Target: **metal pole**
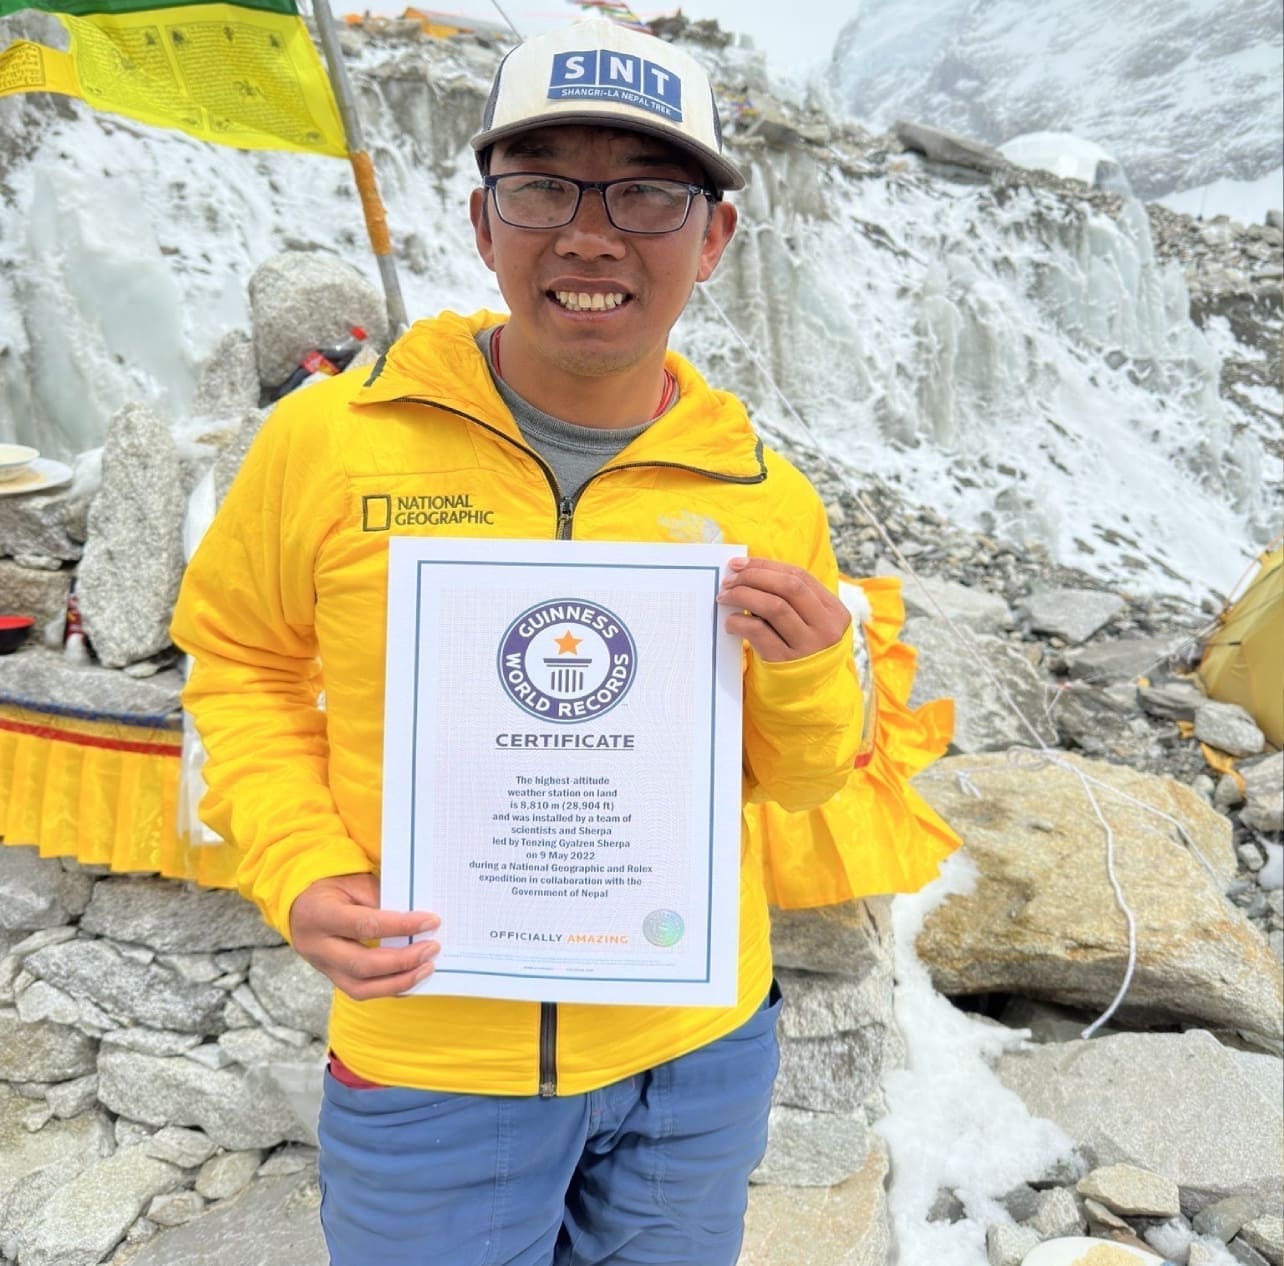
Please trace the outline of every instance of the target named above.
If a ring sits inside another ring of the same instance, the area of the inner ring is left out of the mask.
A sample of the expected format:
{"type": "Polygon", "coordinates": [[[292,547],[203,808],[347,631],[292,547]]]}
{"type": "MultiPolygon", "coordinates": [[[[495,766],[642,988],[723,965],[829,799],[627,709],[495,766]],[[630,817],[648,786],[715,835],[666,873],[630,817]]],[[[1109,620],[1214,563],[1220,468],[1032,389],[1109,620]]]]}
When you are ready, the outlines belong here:
{"type": "Polygon", "coordinates": [[[369,237],[378,264],[384,291],[391,336],[395,337],[407,327],[408,321],[398,279],[384,205],[380,196],[372,161],[365,149],[362,126],[355,105],[346,69],[333,27],[333,19],[327,0],[312,0],[314,19],[339,109],[369,237]]]}

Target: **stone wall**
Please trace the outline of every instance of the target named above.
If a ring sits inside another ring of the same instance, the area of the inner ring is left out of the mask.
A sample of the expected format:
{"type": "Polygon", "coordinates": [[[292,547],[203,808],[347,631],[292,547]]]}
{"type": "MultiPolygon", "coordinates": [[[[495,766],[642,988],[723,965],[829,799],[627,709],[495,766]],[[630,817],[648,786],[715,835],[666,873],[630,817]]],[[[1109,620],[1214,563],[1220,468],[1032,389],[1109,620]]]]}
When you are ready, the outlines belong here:
{"type": "MultiPolygon", "coordinates": [[[[39,858],[32,847],[0,846],[0,1266],[91,1266],[198,1215],[260,1180],[311,1168],[331,986],[272,932],[238,895],[150,877],[113,875],[69,861],[39,858]]],[[[756,1178],[767,1183],[828,1186],[860,1172],[871,1146],[867,1128],[881,1109],[880,1084],[885,1065],[900,1056],[892,1018],[888,922],[882,904],[780,916],[776,945],[787,1001],[781,1026],[783,1049],[770,1151],[756,1178]]]]}

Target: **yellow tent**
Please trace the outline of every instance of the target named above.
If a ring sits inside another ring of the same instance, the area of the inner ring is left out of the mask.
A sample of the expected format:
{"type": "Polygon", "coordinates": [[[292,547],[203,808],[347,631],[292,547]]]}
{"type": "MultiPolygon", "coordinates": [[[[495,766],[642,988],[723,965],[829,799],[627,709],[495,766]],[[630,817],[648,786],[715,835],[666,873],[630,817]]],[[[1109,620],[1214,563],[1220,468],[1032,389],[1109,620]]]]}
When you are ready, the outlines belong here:
{"type": "Polygon", "coordinates": [[[1277,544],[1260,557],[1258,571],[1241,596],[1229,603],[1218,619],[1218,626],[1206,643],[1198,674],[1206,694],[1217,700],[1238,704],[1251,714],[1267,738],[1276,747],[1284,746],[1284,544],[1277,544]]]}

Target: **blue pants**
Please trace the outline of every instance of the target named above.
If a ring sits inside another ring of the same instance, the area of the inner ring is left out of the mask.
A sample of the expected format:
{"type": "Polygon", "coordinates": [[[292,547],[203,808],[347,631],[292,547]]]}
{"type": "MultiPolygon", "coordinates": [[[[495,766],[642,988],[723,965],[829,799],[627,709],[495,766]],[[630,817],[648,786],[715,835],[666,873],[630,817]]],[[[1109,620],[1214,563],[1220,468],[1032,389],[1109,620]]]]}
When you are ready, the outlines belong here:
{"type": "Polygon", "coordinates": [[[327,1075],[320,1119],[322,1223],[333,1266],[677,1266],[733,1266],[739,1256],[750,1173],[765,1152],[771,1091],[779,1062],[775,1028],[781,1001],[773,987],[772,996],[741,1028],[699,1050],[588,1094],[555,1098],[461,1095],[396,1088],[351,1089],[327,1075]]]}

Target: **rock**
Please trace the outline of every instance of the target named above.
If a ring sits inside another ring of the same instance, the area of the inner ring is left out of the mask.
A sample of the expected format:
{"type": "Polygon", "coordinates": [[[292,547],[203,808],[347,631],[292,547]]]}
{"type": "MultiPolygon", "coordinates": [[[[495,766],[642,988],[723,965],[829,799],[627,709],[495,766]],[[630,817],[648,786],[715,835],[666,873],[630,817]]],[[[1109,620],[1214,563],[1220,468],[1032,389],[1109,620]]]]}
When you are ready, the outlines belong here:
{"type": "Polygon", "coordinates": [[[162,671],[147,679],[136,679],[94,664],[77,665],[66,659],[60,652],[34,646],[18,655],[0,656],[0,693],[23,699],[96,713],[162,719],[179,711],[182,680],[176,671],[162,671]]]}
{"type": "Polygon", "coordinates": [[[1027,1224],[1038,1232],[1043,1239],[1082,1234],[1087,1223],[1073,1193],[1066,1188],[1057,1187],[1039,1193],[1036,1211],[1027,1224]]]}
{"type": "Polygon", "coordinates": [[[89,514],[89,538],[78,570],[76,587],[87,635],[101,664],[117,668],[154,654],[170,645],[168,628],[184,565],[182,526],[186,505],[176,444],[163,420],[145,405],[130,405],[119,411],[109,425],[103,456],[103,481],[89,514]]]}
{"type": "Polygon", "coordinates": [[[108,1037],[110,1043],[123,1049],[156,1056],[167,1056],[183,1054],[201,1044],[200,1033],[186,1032],[175,1032],[138,1027],[113,1029],[108,1037]]]}
{"type": "Polygon", "coordinates": [[[1043,1240],[1039,1232],[1029,1227],[997,1224],[986,1229],[986,1249],[989,1266],[1020,1266],[1026,1255],[1043,1240]]]}
{"type": "Polygon", "coordinates": [[[52,1120],[36,1133],[27,1132],[22,1120],[29,1105],[24,1099],[0,1099],[0,1257],[13,1258],[17,1251],[16,1236],[45,1201],[64,1184],[72,1180],[84,1167],[112,1153],[114,1146],[111,1128],[103,1113],[86,1114],[70,1120],[52,1120]]]}
{"type": "Polygon", "coordinates": [[[211,1070],[183,1057],[160,1058],[128,1051],[105,1040],[98,1062],[100,1100],[111,1110],[158,1127],[168,1124],[197,1126],[224,1149],[237,1150],[272,1147],[283,1141],[309,1141],[309,1132],[302,1127],[278,1090],[262,1081],[253,1082],[236,1069],[211,1070]]]}
{"type": "Polygon", "coordinates": [[[1271,1266],[1265,1257],[1241,1239],[1236,1239],[1226,1246],[1230,1255],[1239,1266],[1271,1266]]]}
{"type": "Polygon", "coordinates": [[[147,1217],[159,1227],[172,1227],[182,1225],[192,1220],[203,1212],[206,1206],[206,1200],[198,1192],[191,1190],[183,1190],[155,1197],[147,1208],[147,1217]]]}
{"type": "Polygon", "coordinates": [[[1236,1055],[1207,1032],[1195,1030],[1180,1034],[1122,1034],[1004,1054],[995,1067],[1000,1081],[1019,1096],[1033,1115],[1051,1119],[1076,1141],[1097,1166],[1127,1164],[1166,1176],[1177,1184],[1185,1213],[1231,1194],[1276,1201],[1280,1200],[1284,1123],[1279,1095],[1279,1061],[1267,1056],[1255,1057],[1274,1064],[1276,1080],[1268,1098],[1263,1092],[1265,1081],[1247,1075],[1236,1055]],[[1218,1112],[1209,1113],[1208,1104],[1218,1104],[1218,1112]]]}
{"type": "Polygon", "coordinates": [[[1229,822],[1187,789],[1170,780],[1062,753],[1056,764],[1018,766],[1000,754],[945,758],[916,780],[916,788],[962,837],[964,852],[981,871],[973,893],[952,895],[927,917],[916,947],[938,990],[946,994],[1013,993],[1080,1007],[1103,1008],[1112,1001],[1127,966],[1127,930],[1104,871],[1105,836],[1074,770],[1102,783],[1096,792],[1114,832],[1117,876],[1137,921],[1137,967],[1121,1015],[1163,1021],[1198,1019],[1206,1024],[1250,1033],[1267,1044],[1280,1042],[1283,987],[1280,972],[1260,934],[1220,893],[1237,872],[1229,822]],[[1184,824],[1193,843],[1216,871],[1216,880],[1208,874],[1167,822],[1120,798],[1125,794],[1184,824]],[[1094,850],[1096,880],[1087,880],[1085,850],[1094,850]],[[963,772],[980,797],[961,789],[954,773],[963,772]]]}
{"type": "Polygon", "coordinates": [[[215,1152],[216,1144],[202,1131],[175,1126],[164,1126],[145,1141],[142,1145],[147,1154],[176,1165],[184,1169],[192,1169],[203,1165],[215,1152]]]}
{"type": "Polygon", "coordinates": [[[262,1151],[254,1149],[222,1153],[212,1157],[203,1164],[195,1182],[195,1190],[208,1200],[220,1200],[235,1195],[246,1187],[253,1178],[263,1158],[262,1151]]]}
{"type": "Polygon", "coordinates": [[[18,1258],[23,1266],[94,1266],[121,1240],[128,1228],[156,1196],[181,1184],[182,1174],[176,1167],[145,1155],[139,1148],[126,1148],[87,1167],[50,1197],[18,1234],[18,1258]]]}
{"type": "Polygon", "coordinates": [[[1084,1206],[1090,1232],[1096,1234],[1103,1231],[1130,1230],[1128,1223],[1104,1205],[1089,1197],[1085,1197],[1084,1206]]]}
{"type": "Polygon", "coordinates": [[[21,1020],[15,1008],[0,1008],[0,1079],[12,1082],[57,1082],[69,1080],[92,1073],[95,1063],[95,1042],[75,1028],[46,1021],[28,1024],[21,1020]]]}
{"type": "Polygon", "coordinates": [[[287,945],[279,948],[259,948],[254,950],[249,977],[250,987],[271,1017],[279,1024],[323,1038],[327,1037],[329,1013],[333,987],[329,979],[308,963],[287,945]]]}
{"type": "Polygon", "coordinates": [[[26,970],[73,995],[87,998],[109,1015],[155,1028],[197,1033],[218,1032],[221,1028],[221,1012],[227,996],[215,986],[192,984],[154,963],[143,964],[130,960],[109,941],[84,938],[40,950],[26,959],[26,970]]]}
{"type": "Polygon", "coordinates": [[[1207,1205],[1196,1214],[1193,1220],[1194,1229],[1202,1235],[1210,1236],[1227,1243],[1237,1235],[1244,1224],[1262,1212],[1259,1200],[1249,1196],[1230,1196],[1207,1205]]]}
{"type": "Polygon", "coordinates": [[[1059,588],[1035,590],[1021,604],[1020,612],[1034,631],[1061,637],[1071,643],[1083,642],[1125,608],[1126,601],[1116,594],[1090,589],[1059,588]]]}
{"type": "Polygon", "coordinates": [[[1013,624],[1012,614],[1004,600],[979,588],[935,577],[921,576],[911,577],[893,567],[879,568],[879,574],[894,576],[902,581],[902,596],[907,617],[923,616],[940,619],[944,616],[979,633],[998,634],[1013,624]]]}
{"type": "Polygon", "coordinates": [[[807,910],[772,910],[771,937],[773,961],[777,967],[794,968],[821,974],[862,978],[888,961],[891,932],[889,902],[887,898],[873,898],[807,910]]]}
{"type": "Polygon", "coordinates": [[[353,325],[366,329],[370,343],[386,347],[388,330],[385,305],[379,292],[353,267],[332,256],[303,251],[286,251],[265,261],[254,272],[248,285],[258,377],[267,388],[284,382],[308,350],[333,345],[348,334],[353,325]]]}
{"type": "Polygon", "coordinates": [[[257,909],[234,892],[199,888],[158,878],[112,877],[98,883],[80,924],[84,932],[145,944],[157,950],[189,953],[214,952],[232,948],[280,945],[281,937],[264,923],[257,909]]]}
{"type": "Polygon", "coordinates": [[[320,1197],[315,1170],[286,1177],[256,1181],[234,1198],[207,1210],[203,1215],[183,1225],[161,1231],[129,1259],[129,1266],[211,1266],[211,1262],[263,1266],[328,1266],[329,1262],[318,1215],[320,1197]]]}
{"type": "Polygon", "coordinates": [[[238,416],[248,409],[258,408],[260,393],[254,343],[248,334],[240,330],[232,330],[225,333],[200,369],[189,409],[190,416],[220,419],[238,416]]]}
{"type": "Polygon", "coordinates": [[[1241,813],[1241,819],[1248,827],[1265,832],[1278,832],[1284,829],[1284,752],[1277,752],[1260,760],[1238,766],[1239,771],[1244,780],[1246,804],[1241,813]]]}
{"type": "Polygon", "coordinates": [[[1051,686],[1031,665],[1019,649],[998,638],[975,634],[970,639],[970,651],[944,621],[919,617],[908,622],[901,639],[919,651],[918,669],[911,695],[911,707],[944,695],[955,700],[954,750],[965,752],[978,752],[1031,744],[1031,736],[1004,699],[996,680],[1032,722],[1045,742],[1056,743],[1056,734],[1044,717],[1051,686]],[[977,667],[977,655],[988,665],[993,681],[977,667]]]}
{"type": "Polygon", "coordinates": [[[60,571],[37,570],[22,566],[10,559],[0,558],[0,608],[7,613],[28,615],[35,618],[37,627],[41,627],[56,617],[65,617],[72,576],[72,571],[60,571]]]}
{"type": "Polygon", "coordinates": [[[780,1068],[775,1087],[776,1104],[833,1113],[851,1113],[869,1104],[876,1109],[881,1103],[881,1078],[887,1059],[886,1034],[879,1026],[828,1037],[789,1041],[782,1044],[780,1068]]]}
{"type": "Polygon", "coordinates": [[[46,1100],[55,1117],[62,1119],[72,1118],[92,1109],[97,1101],[97,1073],[48,1086],[46,1093],[46,1100]]]}
{"type": "Polygon", "coordinates": [[[797,1187],[830,1187],[849,1179],[865,1165],[871,1143],[864,1112],[842,1113],[815,1112],[783,1106],[773,1106],[770,1116],[768,1148],[762,1162],[749,1178],[752,1183],[797,1187]]]}
{"type": "Polygon", "coordinates": [[[737,1266],[779,1266],[783,1263],[804,1263],[808,1266],[885,1266],[894,1256],[886,1191],[888,1160],[884,1144],[875,1138],[868,1157],[859,1174],[832,1188],[789,1188],[755,1185],[750,1190],[744,1242],[737,1266]]]}
{"type": "Polygon", "coordinates": [[[35,930],[67,924],[82,913],[88,902],[95,880],[77,868],[68,870],[58,859],[40,858],[34,847],[15,846],[0,847],[0,929],[19,931],[35,930]]]}
{"type": "MultiPolygon", "coordinates": [[[[1147,675],[1163,664],[1184,640],[1179,634],[1162,637],[1125,638],[1116,641],[1102,642],[1067,651],[1064,657],[1071,678],[1097,684],[1106,684],[1122,681],[1130,682],[1147,675]]],[[[1159,698],[1176,704],[1176,695],[1166,695],[1161,691],[1159,698]]],[[[1199,691],[1190,687],[1202,702],[1204,697],[1199,691]]],[[[1155,687],[1143,687],[1139,689],[1155,691],[1155,687]]]]}
{"type": "Polygon", "coordinates": [[[1114,1213],[1157,1218],[1172,1218],[1180,1213],[1179,1193],[1176,1184],[1164,1176],[1129,1165],[1112,1165],[1093,1170],[1076,1185],[1078,1192],[1099,1202],[1114,1213]]]}
{"type": "Polygon", "coordinates": [[[955,1193],[946,1188],[940,1188],[927,1214],[927,1221],[932,1222],[945,1222],[953,1224],[962,1220],[966,1215],[966,1209],[955,1193]]]}
{"type": "Polygon", "coordinates": [[[1259,754],[1265,746],[1265,737],[1249,713],[1239,705],[1208,700],[1196,710],[1194,732],[1196,739],[1232,756],[1250,756],[1259,754]]]}
{"type": "Polygon", "coordinates": [[[81,557],[84,537],[72,531],[72,496],[68,489],[61,488],[45,494],[36,493],[14,497],[0,497],[0,556],[43,555],[65,561],[75,561],[81,557]]]}
{"type": "Polygon", "coordinates": [[[296,1173],[315,1167],[317,1160],[317,1151],[314,1147],[300,1146],[287,1146],[276,1151],[260,1165],[256,1176],[261,1178],[278,1177],[296,1173]]]}
{"type": "Polygon", "coordinates": [[[1240,1239],[1274,1266],[1284,1266],[1284,1219],[1277,1213],[1263,1213],[1242,1226],[1239,1233],[1240,1239]]]}
{"type": "Polygon", "coordinates": [[[1041,1193],[1026,1183],[1021,1183],[1004,1194],[1001,1199],[1002,1204],[1014,1222],[1024,1222],[1034,1217],[1038,1210],[1041,1193]]]}
{"type": "Polygon", "coordinates": [[[1142,707],[1151,715],[1165,719],[1193,721],[1197,709],[1208,701],[1207,696],[1195,685],[1190,682],[1178,679],[1155,685],[1138,687],[1137,694],[1142,707]]]}
{"type": "Polygon", "coordinates": [[[1132,700],[1121,700],[1116,693],[1082,681],[1064,683],[1054,697],[1049,713],[1063,744],[1075,748],[1092,757],[1135,763],[1147,754],[1153,742],[1150,726],[1140,717],[1132,700]]]}
{"type": "Polygon", "coordinates": [[[905,149],[917,152],[934,161],[976,170],[987,173],[1000,170],[1007,166],[1007,160],[991,146],[961,135],[923,124],[906,121],[896,121],[894,133],[905,149]]]}

